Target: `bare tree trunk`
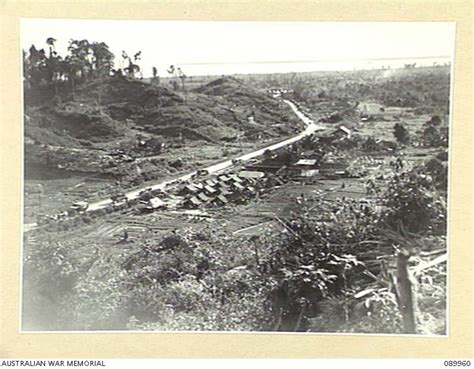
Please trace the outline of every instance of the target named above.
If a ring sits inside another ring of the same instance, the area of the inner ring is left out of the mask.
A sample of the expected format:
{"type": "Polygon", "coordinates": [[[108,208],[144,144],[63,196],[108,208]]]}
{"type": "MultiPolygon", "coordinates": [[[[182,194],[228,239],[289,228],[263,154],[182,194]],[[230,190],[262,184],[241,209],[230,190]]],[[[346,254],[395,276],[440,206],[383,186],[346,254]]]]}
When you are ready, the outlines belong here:
{"type": "Polygon", "coordinates": [[[72,99],[75,100],[75,90],[74,83],[74,79],[72,76],[71,81],[72,95],[72,99]]]}
{"type": "Polygon", "coordinates": [[[103,81],[102,76],[99,77],[98,93],[98,100],[99,110],[102,114],[102,94],[101,89],[102,91],[103,81]]]}
{"type": "Polygon", "coordinates": [[[255,253],[256,267],[258,268],[260,264],[259,258],[259,254],[258,245],[257,241],[254,242],[255,253]]]}
{"type": "Polygon", "coordinates": [[[412,286],[408,272],[408,261],[410,254],[408,251],[403,249],[397,254],[397,278],[398,302],[400,311],[403,319],[404,333],[408,333],[412,334],[417,332],[416,331],[414,308],[412,290],[412,286]]]}
{"type": "Polygon", "coordinates": [[[299,331],[300,328],[302,324],[303,317],[306,312],[307,308],[307,303],[305,300],[302,304],[297,320],[295,324],[294,331],[295,332],[299,331]]]}
{"type": "Polygon", "coordinates": [[[279,330],[281,326],[282,317],[283,313],[283,308],[279,308],[278,311],[277,315],[276,320],[272,329],[272,331],[279,331],[279,330]]]}

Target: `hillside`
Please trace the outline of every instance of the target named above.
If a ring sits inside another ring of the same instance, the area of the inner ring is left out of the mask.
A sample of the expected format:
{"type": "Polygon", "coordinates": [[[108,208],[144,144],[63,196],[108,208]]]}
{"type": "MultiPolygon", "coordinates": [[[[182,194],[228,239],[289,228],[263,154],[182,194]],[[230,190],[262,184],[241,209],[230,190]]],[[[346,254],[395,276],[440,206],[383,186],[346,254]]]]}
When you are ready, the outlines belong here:
{"type": "Polygon", "coordinates": [[[217,145],[223,142],[233,142],[237,141],[252,142],[288,135],[298,129],[298,120],[287,106],[234,78],[221,78],[206,85],[199,89],[174,91],[167,87],[124,77],[115,77],[83,83],[73,93],[61,94],[62,98],[45,99],[48,95],[42,90],[25,92],[25,130],[26,162],[30,164],[54,165],[64,160],[68,149],[89,150],[80,154],[67,156],[67,167],[72,170],[103,171],[101,156],[104,152],[125,147],[131,157],[153,154],[139,152],[133,143],[146,139],[158,139],[170,146],[202,141],[217,145]],[[84,156],[92,156],[94,165],[85,165],[84,156]]]}

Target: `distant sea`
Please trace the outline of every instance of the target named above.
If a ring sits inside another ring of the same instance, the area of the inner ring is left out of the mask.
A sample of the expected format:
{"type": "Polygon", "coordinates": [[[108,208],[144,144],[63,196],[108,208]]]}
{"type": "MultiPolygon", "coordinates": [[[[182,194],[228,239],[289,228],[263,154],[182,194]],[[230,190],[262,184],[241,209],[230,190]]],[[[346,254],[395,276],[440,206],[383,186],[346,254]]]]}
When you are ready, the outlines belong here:
{"type": "Polygon", "coordinates": [[[402,68],[407,64],[412,64],[416,63],[416,67],[425,66],[444,65],[452,62],[452,58],[441,56],[439,57],[413,58],[382,59],[360,60],[338,60],[304,61],[255,62],[233,63],[201,63],[197,64],[189,63],[180,65],[186,75],[190,76],[221,75],[244,74],[262,74],[302,72],[331,71],[366,70],[375,69],[391,69],[402,68]]]}

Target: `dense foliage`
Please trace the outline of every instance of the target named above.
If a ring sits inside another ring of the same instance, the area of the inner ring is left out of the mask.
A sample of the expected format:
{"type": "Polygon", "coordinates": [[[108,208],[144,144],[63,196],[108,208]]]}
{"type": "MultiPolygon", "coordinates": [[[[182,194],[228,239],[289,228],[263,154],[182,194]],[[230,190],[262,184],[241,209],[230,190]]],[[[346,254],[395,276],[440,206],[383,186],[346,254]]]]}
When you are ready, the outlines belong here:
{"type": "Polygon", "coordinates": [[[23,50],[23,71],[25,95],[28,104],[34,104],[52,99],[61,100],[61,98],[70,94],[75,97],[77,86],[85,82],[100,81],[112,75],[125,75],[131,77],[137,76],[140,72],[139,62],[141,53],[139,50],[132,59],[123,51],[121,64],[122,68],[114,68],[115,55],[111,52],[108,45],[103,42],[89,41],[85,39],[79,40],[71,39],[68,44],[66,55],[60,55],[56,50],[55,45],[57,40],[51,37],[46,40],[48,51],[44,49],[38,49],[33,44],[27,51],[23,50]]]}
{"type": "Polygon", "coordinates": [[[447,169],[440,162],[432,158],[429,162],[416,167],[412,170],[399,172],[392,179],[389,184],[384,203],[386,209],[386,223],[393,228],[402,227],[410,232],[417,233],[441,234],[445,233],[446,227],[446,198],[437,188],[446,190],[447,169]]]}

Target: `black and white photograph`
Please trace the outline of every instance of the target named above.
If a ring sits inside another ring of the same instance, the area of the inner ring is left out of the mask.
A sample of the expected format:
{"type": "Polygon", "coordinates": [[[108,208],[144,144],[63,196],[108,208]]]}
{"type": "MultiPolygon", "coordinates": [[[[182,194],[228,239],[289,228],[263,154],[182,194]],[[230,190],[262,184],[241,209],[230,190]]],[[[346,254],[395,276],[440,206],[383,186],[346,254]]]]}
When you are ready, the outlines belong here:
{"type": "Polygon", "coordinates": [[[20,329],[24,332],[259,332],[338,335],[345,334],[449,336],[448,225],[450,140],[453,75],[456,23],[452,22],[324,22],[123,20],[22,18],[20,23],[23,126],[23,173],[20,329]]]}

